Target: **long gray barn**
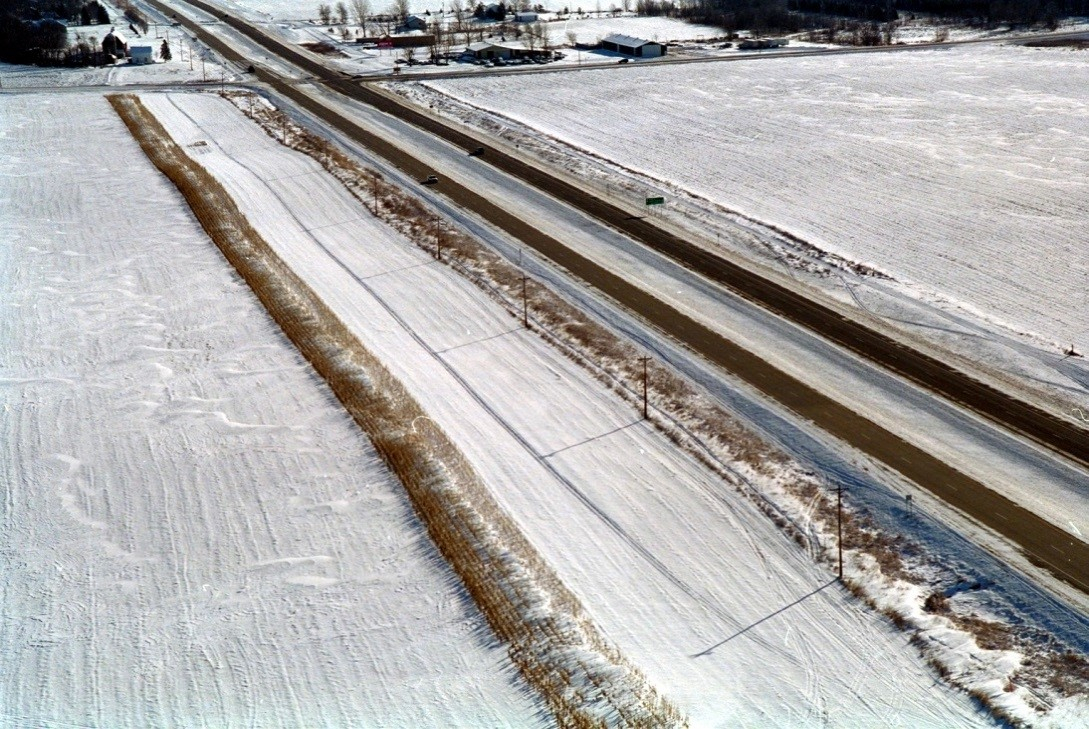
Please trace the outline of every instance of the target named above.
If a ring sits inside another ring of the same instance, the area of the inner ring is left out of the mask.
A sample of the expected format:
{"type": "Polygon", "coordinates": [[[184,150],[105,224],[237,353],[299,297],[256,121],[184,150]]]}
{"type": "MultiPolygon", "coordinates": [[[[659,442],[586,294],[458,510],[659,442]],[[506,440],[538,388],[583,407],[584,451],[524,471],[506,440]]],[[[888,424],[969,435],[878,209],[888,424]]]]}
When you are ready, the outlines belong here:
{"type": "Polygon", "coordinates": [[[666,52],[666,45],[657,42],[619,34],[612,34],[601,40],[601,49],[619,53],[629,56],[646,58],[664,56],[666,52]]]}

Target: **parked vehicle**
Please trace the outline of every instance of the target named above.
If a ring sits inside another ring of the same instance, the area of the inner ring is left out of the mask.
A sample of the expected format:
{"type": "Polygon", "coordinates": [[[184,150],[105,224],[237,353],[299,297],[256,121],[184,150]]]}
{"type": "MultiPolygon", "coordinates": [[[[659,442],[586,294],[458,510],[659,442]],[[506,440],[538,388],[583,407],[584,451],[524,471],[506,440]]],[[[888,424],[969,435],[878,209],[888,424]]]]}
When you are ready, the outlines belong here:
{"type": "Polygon", "coordinates": [[[437,176],[432,174],[428,176],[428,177],[421,181],[421,184],[426,185],[433,185],[438,184],[439,180],[437,176]]]}

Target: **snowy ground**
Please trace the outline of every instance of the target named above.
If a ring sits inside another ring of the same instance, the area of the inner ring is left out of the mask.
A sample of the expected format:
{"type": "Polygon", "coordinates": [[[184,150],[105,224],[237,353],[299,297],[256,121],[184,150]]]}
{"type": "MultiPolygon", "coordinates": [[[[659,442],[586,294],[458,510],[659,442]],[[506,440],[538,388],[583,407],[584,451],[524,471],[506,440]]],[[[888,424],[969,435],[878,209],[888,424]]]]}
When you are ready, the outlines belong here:
{"type": "Polygon", "coordinates": [[[148,162],[101,94],[7,94],[0,97],[0,416],[2,508],[0,515],[0,726],[217,727],[545,725],[506,658],[415,520],[400,485],[378,460],[371,446],[209,242],[173,188],[148,162]]]}
{"type": "Polygon", "coordinates": [[[1089,326],[1081,314],[1089,300],[1089,260],[1079,246],[1089,216],[1082,201],[1089,178],[1089,131],[1084,122],[1089,105],[1089,63],[1083,55],[1064,50],[981,46],[900,54],[769,60],[748,64],[639,68],[623,74],[590,71],[570,76],[541,75],[518,80],[499,77],[427,82],[427,86],[488,112],[468,121],[524,129],[531,137],[563,141],[560,163],[592,181],[586,167],[601,168],[615,195],[622,184],[633,205],[645,193],[666,194],[683,220],[709,223],[732,211],[748,235],[723,234],[723,244],[769,260],[769,239],[775,255],[796,255],[794,275],[889,326],[935,341],[1003,374],[1013,373],[1075,406],[1085,407],[1089,374],[1083,360],[1060,361],[1062,347],[1089,345],[1089,326]],[[893,277],[856,276],[844,266],[854,261],[893,277]],[[760,223],[788,232],[816,249],[770,234],[760,223]],[[809,277],[799,267],[819,272],[809,277]]]}
{"type": "Polygon", "coordinates": [[[217,82],[224,76],[229,82],[235,75],[229,69],[221,74],[221,65],[209,55],[203,66],[199,55],[195,50],[191,69],[189,48],[183,47],[184,60],[175,55],[173,60],[145,65],[134,65],[124,62],[102,67],[69,68],[59,67],[39,67],[19,65],[0,64],[0,83],[5,89],[20,88],[51,88],[102,85],[121,86],[125,85],[197,83],[202,81],[217,82]]]}
{"type": "Polygon", "coordinates": [[[829,578],[749,504],[688,459],[567,360],[518,328],[516,321],[472,287],[375,222],[311,161],[283,149],[217,99],[190,95],[145,95],[145,102],[183,145],[207,141],[196,158],[221,179],[264,235],[386,363],[469,457],[488,485],[583,603],[610,639],[701,726],[752,723],[908,726],[986,723],[966,699],[941,688],[913,654],[905,638],[843,596],[829,578]]]}

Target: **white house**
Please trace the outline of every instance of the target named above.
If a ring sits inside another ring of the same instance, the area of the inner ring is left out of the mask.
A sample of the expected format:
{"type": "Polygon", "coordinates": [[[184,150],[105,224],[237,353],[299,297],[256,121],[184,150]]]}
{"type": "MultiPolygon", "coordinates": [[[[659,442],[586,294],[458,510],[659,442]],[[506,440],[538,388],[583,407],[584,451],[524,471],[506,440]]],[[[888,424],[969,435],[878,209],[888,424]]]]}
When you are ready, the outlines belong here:
{"type": "Polygon", "coordinates": [[[645,58],[662,56],[666,55],[666,48],[664,44],[657,42],[619,34],[611,34],[603,39],[601,43],[602,49],[619,53],[629,56],[645,58]]]}
{"type": "Polygon", "coordinates": [[[152,46],[140,45],[134,45],[129,47],[130,63],[138,65],[150,64],[154,62],[153,55],[154,51],[152,46]]]}

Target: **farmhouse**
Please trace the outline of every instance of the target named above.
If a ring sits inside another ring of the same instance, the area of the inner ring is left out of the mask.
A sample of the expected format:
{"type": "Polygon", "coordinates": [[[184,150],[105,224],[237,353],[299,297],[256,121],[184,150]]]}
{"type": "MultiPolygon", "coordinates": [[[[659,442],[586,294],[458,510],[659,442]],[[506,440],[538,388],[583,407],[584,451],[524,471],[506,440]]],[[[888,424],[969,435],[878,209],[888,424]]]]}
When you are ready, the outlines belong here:
{"type": "Polygon", "coordinates": [[[428,21],[423,17],[416,15],[409,15],[405,20],[401,28],[402,31],[414,31],[412,30],[424,31],[428,29],[428,21]]]}
{"type": "Polygon", "coordinates": [[[153,47],[145,45],[131,46],[129,49],[131,64],[142,65],[153,63],[153,47]]]}
{"type": "Polygon", "coordinates": [[[657,42],[619,34],[613,34],[602,39],[601,44],[602,49],[619,53],[629,56],[646,58],[666,55],[666,45],[657,42]]]}

